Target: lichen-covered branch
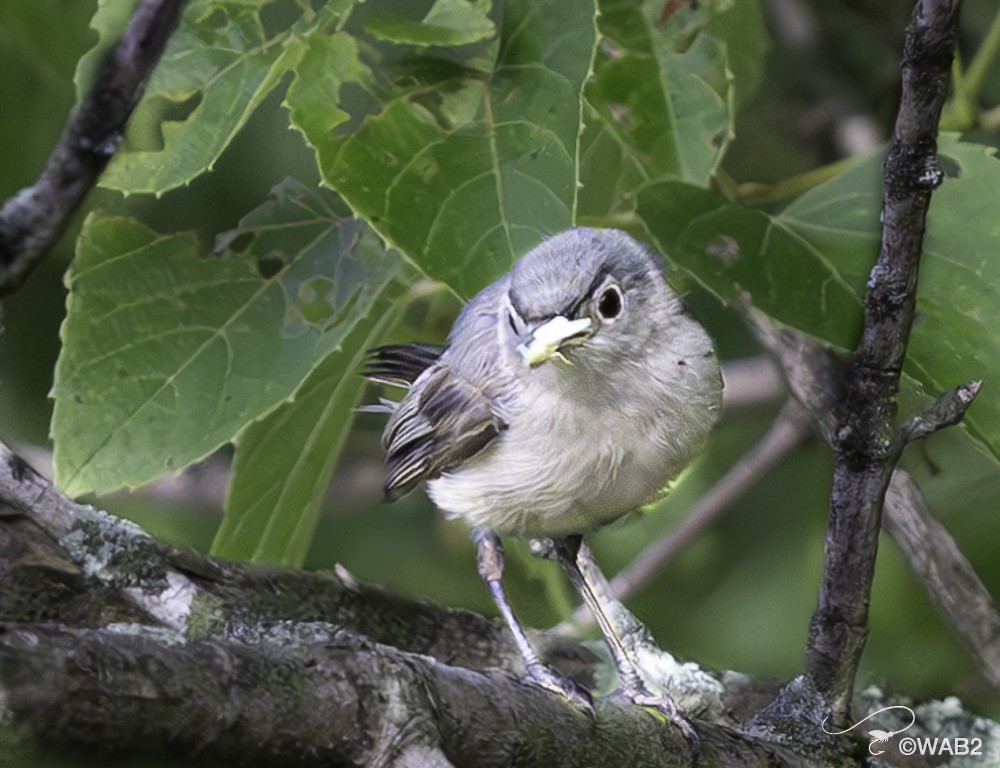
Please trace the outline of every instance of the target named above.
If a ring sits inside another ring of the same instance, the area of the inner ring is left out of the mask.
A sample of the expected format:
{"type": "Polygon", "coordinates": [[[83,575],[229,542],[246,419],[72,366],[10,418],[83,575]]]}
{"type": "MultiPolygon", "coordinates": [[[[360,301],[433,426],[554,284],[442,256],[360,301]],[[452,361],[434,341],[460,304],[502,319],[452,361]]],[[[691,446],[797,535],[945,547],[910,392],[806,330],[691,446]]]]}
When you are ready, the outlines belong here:
{"type": "MultiPolygon", "coordinates": [[[[648,712],[612,699],[599,699],[593,720],[553,694],[520,682],[520,660],[503,626],[476,615],[399,598],[340,573],[310,573],[229,563],[157,541],[132,524],[63,497],[5,446],[0,447],[0,754],[27,759],[66,751],[86,758],[175,759],[187,764],[300,766],[343,764],[398,766],[665,766],[690,764],[690,746],[679,732],[648,712]]],[[[825,711],[807,695],[774,697],[775,687],[735,673],[718,674],[704,696],[692,681],[710,677],[690,664],[664,666],[670,688],[698,722],[704,749],[699,766],[850,766],[851,741],[827,736],[820,727],[825,711]],[[766,704],[766,717],[753,717],[766,704]]],[[[535,642],[559,670],[591,685],[601,661],[573,640],[540,631],[535,642]]],[[[814,691],[801,682],[784,690],[814,691]]],[[[657,656],[646,638],[644,656],[657,656]]],[[[644,670],[664,664],[665,653],[644,670]]]]}
{"type": "Polygon", "coordinates": [[[46,744],[95,758],[174,757],[212,765],[297,766],[362,765],[385,766],[504,766],[513,764],[581,767],[609,765],[608,754],[624,756],[620,765],[681,766],[690,764],[682,738],[654,718],[613,702],[600,703],[596,720],[551,700],[553,696],[502,671],[474,671],[394,649],[346,629],[274,626],[252,638],[189,640],[169,632],[128,625],[94,629],[0,624],[0,682],[7,734],[5,755],[37,752],[43,734],[46,744]]]}
{"type": "Polygon", "coordinates": [[[38,181],[8,200],[0,211],[0,297],[16,290],[57,241],[86,193],[91,189],[117,149],[127,121],[141,96],[146,82],[156,65],[179,19],[187,0],[141,0],[124,34],[100,70],[93,87],[71,114],[60,139],[38,181]]]}
{"type": "MultiPolygon", "coordinates": [[[[21,761],[69,752],[79,758],[174,759],[186,764],[303,766],[341,764],[384,766],[689,766],[690,746],[678,731],[647,712],[611,699],[598,699],[593,720],[571,708],[557,696],[520,681],[520,659],[502,626],[476,615],[406,600],[356,582],[347,574],[310,573],[229,563],[159,542],[131,524],[61,496],[4,446],[0,450],[0,755],[21,761]]],[[[777,715],[789,730],[761,729],[750,716],[773,698],[774,686],[729,673],[718,676],[713,697],[683,699],[697,719],[705,749],[698,765],[793,766],[849,765],[850,741],[826,736],[818,727],[823,713],[798,700],[777,715]]],[[[537,643],[562,671],[590,683],[600,660],[572,640],[538,632],[537,643]]]]}
{"type": "MultiPolygon", "coordinates": [[[[0,445],[0,750],[4,756],[68,752],[89,757],[164,758],[217,765],[252,765],[587,766],[690,765],[690,745],[678,730],[647,711],[614,699],[597,699],[595,718],[580,713],[555,694],[521,682],[521,662],[504,627],[483,617],[399,598],[376,587],[356,583],[348,574],[310,573],[225,562],[159,542],[131,524],[63,497],[5,447],[0,445]]],[[[815,766],[815,747],[749,733],[738,727],[763,697],[747,677],[735,674],[712,682],[712,696],[699,700],[686,677],[704,680],[709,675],[691,665],[669,664],[663,669],[698,721],[704,749],[700,765],[815,766]]],[[[538,632],[536,643],[555,668],[591,686],[602,660],[582,646],[557,634],[538,632]]],[[[819,734],[825,753],[838,766],[851,743],[819,734]]]]}
{"type": "MultiPolygon", "coordinates": [[[[219,560],[156,540],[131,523],[65,498],[5,445],[0,447],[0,621],[36,621],[43,617],[69,625],[100,626],[109,620],[142,622],[195,638],[229,637],[241,627],[280,622],[324,622],[344,626],[386,644],[477,669],[489,666],[519,670],[520,657],[503,628],[477,615],[398,598],[374,586],[356,583],[347,573],[315,573],[258,567],[219,560]],[[9,604],[24,592],[14,587],[30,576],[33,591],[59,593],[59,602],[9,604]],[[84,598],[99,596],[92,604],[84,598]]],[[[595,658],[577,645],[552,637],[543,646],[558,665],[591,664],[595,658]]]]}

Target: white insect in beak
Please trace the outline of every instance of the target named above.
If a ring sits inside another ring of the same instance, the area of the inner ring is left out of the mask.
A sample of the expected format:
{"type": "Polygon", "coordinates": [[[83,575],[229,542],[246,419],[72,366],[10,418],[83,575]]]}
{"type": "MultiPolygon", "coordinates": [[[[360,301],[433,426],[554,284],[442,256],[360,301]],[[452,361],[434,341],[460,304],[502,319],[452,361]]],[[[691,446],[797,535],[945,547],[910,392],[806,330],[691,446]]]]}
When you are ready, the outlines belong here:
{"type": "Polygon", "coordinates": [[[593,324],[591,319],[585,318],[570,320],[563,316],[557,315],[534,330],[528,340],[518,346],[517,350],[528,364],[534,367],[556,357],[568,363],[569,361],[562,355],[561,348],[572,341],[589,335],[593,324]]]}

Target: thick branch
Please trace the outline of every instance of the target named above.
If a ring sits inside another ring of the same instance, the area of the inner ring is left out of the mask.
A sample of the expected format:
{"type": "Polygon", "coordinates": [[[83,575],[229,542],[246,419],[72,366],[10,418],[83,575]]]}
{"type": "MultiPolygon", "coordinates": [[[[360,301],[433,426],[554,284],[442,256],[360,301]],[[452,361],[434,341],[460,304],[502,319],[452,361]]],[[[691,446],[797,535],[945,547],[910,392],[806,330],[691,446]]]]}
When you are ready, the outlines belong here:
{"type": "MultiPolygon", "coordinates": [[[[595,720],[579,714],[558,697],[522,682],[505,669],[516,657],[501,627],[472,614],[413,603],[335,575],[245,568],[156,542],[134,526],[60,496],[8,452],[1,464],[18,470],[0,473],[0,744],[6,757],[38,757],[54,747],[88,757],[175,758],[188,764],[448,766],[532,765],[561,766],[689,765],[689,745],[678,732],[643,710],[599,699],[595,720]]],[[[699,765],[848,765],[845,740],[826,737],[819,728],[822,715],[806,698],[771,705],[770,716],[790,728],[738,727],[774,690],[735,673],[721,677],[722,701],[698,722],[705,750],[699,765]]],[[[543,647],[573,647],[572,643],[540,633],[543,647]]],[[[593,667],[594,658],[585,653],[575,659],[578,670],[593,667]]]]}
{"type": "Polygon", "coordinates": [[[943,181],[936,157],[936,131],[945,97],[957,31],[957,0],[920,0],[907,32],[902,71],[902,96],[893,139],[883,168],[882,247],[869,281],[865,305],[865,324],[840,406],[834,446],[837,461],[832,492],[823,581],[818,606],[811,623],[804,669],[830,704],[835,720],[846,721],[855,677],[867,634],[867,620],[884,496],[902,447],[895,426],[895,400],[916,304],[916,285],[930,192],[943,181]]]}
{"type": "MultiPolygon", "coordinates": [[[[520,662],[504,627],[478,616],[401,599],[342,575],[255,568],[220,561],[158,542],[133,525],[62,497],[4,448],[0,486],[0,748],[28,753],[53,745],[88,755],[130,758],[160,756],[219,765],[544,765],[548,766],[689,765],[691,747],[679,731],[644,710],[612,699],[598,699],[595,719],[581,714],[553,693],[519,682],[520,662]]],[[[756,698],[747,677],[734,676],[725,694],[707,705],[694,701],[704,748],[701,765],[815,765],[815,744],[805,755],[798,744],[744,733],[735,728],[756,698]]],[[[600,660],[574,642],[548,633],[537,633],[538,644],[562,671],[590,684],[600,660]]],[[[819,735],[826,754],[839,765],[846,743],[819,735]]]]}
{"type": "MultiPolygon", "coordinates": [[[[38,495],[40,505],[34,509],[21,506],[24,498],[44,488],[45,481],[27,467],[17,475],[0,471],[0,500],[10,506],[0,505],[0,621],[37,621],[42,618],[76,626],[101,626],[109,621],[141,622],[198,638],[228,638],[241,627],[280,622],[327,622],[367,635],[375,641],[476,669],[491,667],[520,671],[520,657],[504,628],[477,615],[398,598],[374,586],[356,583],[348,574],[301,572],[228,563],[159,542],[133,525],[86,506],[76,505],[50,488],[38,495]],[[50,520],[70,521],[66,529],[53,531],[50,520]],[[52,596],[39,602],[39,595],[52,596]]],[[[550,636],[538,639],[541,648],[566,674],[581,673],[596,657],[574,643],[550,636]]],[[[0,470],[11,465],[13,454],[0,443],[0,470]]]]}
{"type": "Polygon", "coordinates": [[[15,291],[57,241],[86,193],[91,189],[117,149],[126,123],[141,96],[146,82],[156,65],[179,19],[187,0],[141,0],[125,33],[99,72],[95,84],[83,100],[72,112],[58,144],[50,156],[45,169],[34,186],[22,190],[0,209],[0,297],[15,291]]]}
{"type": "MultiPolygon", "coordinates": [[[[584,768],[588,766],[690,766],[689,747],[675,729],[665,727],[660,719],[617,701],[599,700],[594,720],[545,691],[501,671],[475,672],[388,647],[346,630],[296,637],[280,625],[247,643],[212,640],[182,642],[177,636],[138,629],[71,629],[42,625],[0,625],[0,688],[7,715],[0,725],[0,742],[29,753],[39,740],[100,758],[171,755],[210,765],[299,766],[360,765],[395,766],[540,766],[584,768]]],[[[757,742],[728,729],[708,727],[702,729],[706,765],[783,766],[812,764],[785,747],[757,742]]]]}

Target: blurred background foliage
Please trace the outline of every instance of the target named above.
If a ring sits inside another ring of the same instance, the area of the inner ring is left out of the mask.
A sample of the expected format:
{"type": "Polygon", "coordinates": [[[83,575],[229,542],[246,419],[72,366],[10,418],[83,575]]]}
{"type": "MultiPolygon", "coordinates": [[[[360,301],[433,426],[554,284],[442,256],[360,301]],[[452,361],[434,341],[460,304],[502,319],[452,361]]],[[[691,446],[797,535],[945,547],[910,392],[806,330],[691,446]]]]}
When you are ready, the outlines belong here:
{"type": "MultiPolygon", "coordinates": [[[[630,602],[665,648],[706,665],[784,679],[797,672],[820,579],[826,511],[832,463],[827,451],[813,441],[794,453],[630,602]]],[[[768,49],[760,64],[749,52],[740,67],[752,88],[739,93],[733,139],[721,171],[733,184],[778,182],[877,147],[887,138],[897,107],[900,50],[912,3],[892,0],[761,0],[766,33],[754,42],[768,49]]],[[[494,610],[475,572],[473,551],[463,524],[441,520],[421,491],[393,505],[379,503],[381,419],[364,414],[357,419],[340,462],[306,564],[317,569],[340,563],[358,577],[415,597],[489,613],[494,610]]],[[[73,74],[78,60],[97,40],[88,25],[98,3],[87,0],[15,0],[0,5],[0,179],[0,200],[33,181],[57,137],[74,100],[73,74]]],[[[277,91],[254,112],[209,173],[161,197],[124,197],[105,189],[93,193],[87,207],[128,213],[161,232],[191,231],[204,240],[233,227],[289,175],[311,189],[321,180],[313,154],[291,130],[277,91]]],[[[1000,711],[916,583],[888,537],[883,538],[872,608],[872,628],[859,683],[880,685],[921,698],[956,694],[995,718],[1000,711]]],[[[4,303],[4,332],[0,357],[0,438],[45,461],[52,408],[49,398],[65,307],[64,276],[82,218],[23,289],[4,303]]],[[[910,448],[903,463],[917,477],[933,513],[944,523],[994,594],[1000,594],[1000,562],[994,556],[1000,533],[996,502],[1000,487],[996,463],[955,430],[910,448]]],[[[695,500],[766,431],[780,404],[727,414],[705,454],[658,509],[595,534],[591,542],[609,575],[626,565],[644,545],[676,524],[695,500]]],[[[228,451],[223,451],[186,472],[175,485],[163,481],[146,490],[103,497],[98,503],[173,541],[208,550],[220,522],[228,451]]],[[[513,602],[528,624],[545,627],[567,617],[573,605],[558,568],[527,556],[525,547],[511,541],[508,575],[513,602]]],[[[687,301],[717,340],[721,356],[729,360],[755,356],[759,350],[736,316],[692,282],[687,301]]],[[[449,292],[432,290],[410,304],[392,339],[441,341],[460,305],[449,292]]],[[[953,110],[951,127],[975,141],[996,147],[1000,138],[990,106],[1000,103],[1000,68],[990,68],[972,110],[953,110]]],[[[965,0],[960,51],[967,57],[980,48],[997,11],[993,0],[965,0]]]]}

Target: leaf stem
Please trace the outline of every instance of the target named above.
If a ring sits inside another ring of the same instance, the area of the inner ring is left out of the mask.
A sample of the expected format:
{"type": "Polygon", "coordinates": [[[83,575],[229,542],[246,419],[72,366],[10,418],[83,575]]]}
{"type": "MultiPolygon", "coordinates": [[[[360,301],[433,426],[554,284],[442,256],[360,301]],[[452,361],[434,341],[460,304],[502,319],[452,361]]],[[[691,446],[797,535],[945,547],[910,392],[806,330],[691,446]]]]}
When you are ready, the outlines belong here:
{"type": "Polygon", "coordinates": [[[986,79],[1000,53],[1000,11],[994,18],[980,46],[968,68],[963,69],[957,57],[952,69],[953,96],[945,106],[940,125],[941,131],[966,131],[990,119],[987,112],[980,115],[979,98],[986,79]]]}
{"type": "Polygon", "coordinates": [[[997,58],[1000,53],[1000,11],[998,11],[993,20],[982,43],[960,81],[956,83],[956,92],[960,92],[971,101],[978,99],[986,79],[990,73],[997,58]]]}
{"type": "Polygon", "coordinates": [[[773,183],[744,182],[736,186],[735,201],[751,207],[761,207],[798,197],[808,191],[841,175],[860,161],[862,157],[852,156],[773,183]]]}

